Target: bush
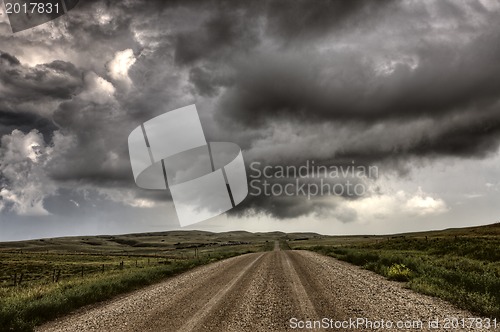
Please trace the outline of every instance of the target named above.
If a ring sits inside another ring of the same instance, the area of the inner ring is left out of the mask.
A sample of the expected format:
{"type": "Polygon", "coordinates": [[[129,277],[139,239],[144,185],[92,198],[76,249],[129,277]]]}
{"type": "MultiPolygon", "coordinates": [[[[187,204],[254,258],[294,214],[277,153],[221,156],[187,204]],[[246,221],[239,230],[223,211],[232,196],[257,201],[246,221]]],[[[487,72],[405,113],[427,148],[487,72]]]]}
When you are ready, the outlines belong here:
{"type": "Polygon", "coordinates": [[[412,271],[407,267],[403,264],[393,264],[387,271],[387,276],[390,280],[401,281],[408,281],[410,280],[412,275],[412,271]]]}

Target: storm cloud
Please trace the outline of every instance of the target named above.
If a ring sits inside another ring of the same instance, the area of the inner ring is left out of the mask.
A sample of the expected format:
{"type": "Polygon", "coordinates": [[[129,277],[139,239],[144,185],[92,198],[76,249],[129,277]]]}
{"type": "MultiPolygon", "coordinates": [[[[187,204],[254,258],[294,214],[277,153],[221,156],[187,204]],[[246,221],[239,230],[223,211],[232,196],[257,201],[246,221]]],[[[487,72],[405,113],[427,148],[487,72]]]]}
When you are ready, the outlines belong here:
{"type": "MultiPolygon", "coordinates": [[[[0,131],[3,152],[0,176],[3,193],[16,193],[17,197],[41,178],[48,189],[38,188],[39,196],[26,196],[25,203],[31,202],[47,213],[70,215],[71,209],[105,200],[118,205],[148,209],[170,198],[169,192],[151,192],[136,188],[132,177],[127,147],[127,135],[138,125],[159,114],[193,103],[197,105],[208,141],[230,141],[242,147],[246,163],[259,162],[266,165],[302,165],[308,159],[327,165],[377,165],[383,172],[403,178],[421,165],[450,158],[458,160],[485,159],[497,152],[500,139],[500,61],[500,7],[493,1],[315,1],[214,1],[141,1],[125,2],[81,1],[70,13],[39,27],[13,34],[7,29],[7,22],[0,22],[0,131]],[[37,140],[44,163],[13,161],[5,157],[15,140],[37,140]],[[37,177],[18,182],[7,172],[11,164],[19,172],[32,173],[36,163],[37,177]]],[[[232,212],[239,217],[262,214],[283,220],[307,216],[330,215],[347,224],[358,219],[355,198],[313,199],[274,197],[250,197],[232,212]]],[[[436,211],[446,211],[444,202],[421,191],[414,195],[402,194],[390,202],[407,202],[413,208],[422,202],[436,202],[436,211]]],[[[12,195],[2,194],[2,211],[19,211],[12,195]]],[[[375,180],[371,194],[375,199],[382,197],[375,180]]]]}

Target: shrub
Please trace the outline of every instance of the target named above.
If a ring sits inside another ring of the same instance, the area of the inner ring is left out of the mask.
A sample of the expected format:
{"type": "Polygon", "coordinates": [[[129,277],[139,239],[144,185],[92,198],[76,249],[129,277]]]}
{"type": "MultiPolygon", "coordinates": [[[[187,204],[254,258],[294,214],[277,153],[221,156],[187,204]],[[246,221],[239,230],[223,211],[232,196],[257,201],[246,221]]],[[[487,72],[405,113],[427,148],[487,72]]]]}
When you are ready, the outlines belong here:
{"type": "Polygon", "coordinates": [[[412,271],[407,267],[403,264],[398,264],[396,263],[391,266],[387,271],[387,276],[390,280],[403,281],[408,281],[411,279],[412,271]]]}

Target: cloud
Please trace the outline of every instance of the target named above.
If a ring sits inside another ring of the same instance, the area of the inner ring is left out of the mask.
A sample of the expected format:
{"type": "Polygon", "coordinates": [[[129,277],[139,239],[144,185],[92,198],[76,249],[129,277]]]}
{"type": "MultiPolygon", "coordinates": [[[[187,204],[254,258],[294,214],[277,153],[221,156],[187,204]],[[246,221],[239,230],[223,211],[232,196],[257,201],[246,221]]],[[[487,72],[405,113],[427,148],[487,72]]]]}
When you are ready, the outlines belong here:
{"type": "Polygon", "coordinates": [[[115,90],[113,84],[107,81],[93,72],[89,72],[84,75],[84,84],[85,88],[77,97],[89,103],[106,104],[115,102],[114,96],[115,90]]]}
{"type": "Polygon", "coordinates": [[[11,66],[16,66],[20,65],[20,61],[14,56],[10,55],[11,54],[5,53],[0,51],[0,61],[2,61],[11,66]]]}
{"type": "Polygon", "coordinates": [[[445,202],[441,199],[437,199],[432,197],[425,194],[419,186],[418,193],[406,201],[405,208],[406,211],[411,214],[424,215],[435,214],[439,214],[447,211],[448,209],[445,202]]]}
{"type": "Polygon", "coordinates": [[[37,114],[21,111],[16,112],[10,111],[4,111],[0,109],[0,137],[12,133],[13,130],[17,129],[25,133],[27,133],[36,128],[44,137],[45,141],[48,141],[53,132],[57,128],[51,120],[43,116],[37,114]]]}
{"type": "MultiPolygon", "coordinates": [[[[127,206],[139,208],[153,208],[161,205],[157,200],[145,197],[138,196],[136,190],[128,190],[124,188],[115,189],[109,188],[104,188],[102,189],[98,189],[98,193],[104,197],[104,198],[127,206]]],[[[167,199],[166,194],[164,199],[167,199]]]]}
{"type": "Polygon", "coordinates": [[[116,52],[114,58],[107,64],[108,72],[111,78],[117,81],[126,84],[129,88],[132,82],[128,74],[130,67],[137,61],[134,55],[132,49],[127,49],[123,51],[116,52]]]}
{"type": "MultiPolygon", "coordinates": [[[[76,198],[67,200],[80,208],[80,204],[74,199],[80,199],[90,201],[106,200],[133,207],[150,208],[157,206],[155,194],[146,194],[141,197],[137,191],[125,188],[105,187],[100,188],[80,181],[59,181],[52,175],[60,162],[64,163],[66,154],[74,149],[77,137],[71,136],[65,136],[56,130],[49,144],[45,143],[42,135],[36,129],[26,134],[18,130],[14,130],[10,135],[4,135],[1,140],[0,157],[0,175],[1,183],[0,195],[1,211],[10,211],[20,216],[44,216],[52,214],[45,206],[46,199],[51,199],[55,202],[51,206],[57,214],[65,198],[59,195],[60,191],[74,192],[74,194],[65,194],[76,198]]],[[[164,192],[161,200],[169,199],[164,192]]],[[[112,154],[108,157],[117,160],[112,154]]]]}
{"type": "Polygon", "coordinates": [[[22,66],[16,58],[5,53],[2,53],[3,57],[0,60],[0,81],[3,86],[2,90],[4,97],[3,103],[10,102],[19,102],[21,103],[34,100],[38,101],[51,98],[61,100],[70,99],[81,85],[81,73],[73,64],[59,60],[31,67],[22,66]]]}
{"type": "Polygon", "coordinates": [[[426,193],[419,187],[415,193],[411,193],[400,190],[393,192],[380,192],[357,200],[347,201],[344,208],[356,211],[358,220],[365,223],[373,220],[394,219],[399,217],[402,223],[409,218],[438,215],[447,212],[449,208],[443,199],[426,193]]]}
{"type": "Polygon", "coordinates": [[[360,25],[360,20],[366,21],[370,21],[370,17],[377,17],[378,12],[384,10],[393,1],[380,1],[376,3],[364,0],[357,0],[345,2],[341,0],[325,1],[322,0],[317,2],[312,6],[308,0],[295,1],[291,3],[285,0],[271,1],[267,9],[266,15],[269,19],[268,26],[268,32],[275,36],[286,44],[309,41],[322,37],[333,32],[338,33],[347,28],[353,28],[360,25]],[[365,14],[370,12],[370,16],[365,14]]]}
{"type": "Polygon", "coordinates": [[[56,188],[47,177],[44,171],[44,167],[51,157],[53,147],[46,145],[41,134],[35,130],[25,134],[18,130],[14,130],[11,135],[5,135],[1,138],[0,159],[0,171],[2,187],[0,191],[0,196],[2,197],[3,209],[8,209],[13,211],[19,215],[32,216],[46,215],[50,213],[44,207],[43,202],[46,197],[55,193],[56,188]]]}
{"type": "MultiPolygon", "coordinates": [[[[0,135],[7,135],[0,148],[7,152],[10,140],[26,140],[34,128],[46,155],[43,162],[11,162],[7,165],[37,165],[45,170],[37,176],[44,179],[25,199],[20,193],[39,179],[30,177],[16,189],[11,175],[2,175],[1,181],[7,185],[2,202],[4,211],[19,202],[43,202],[45,196],[33,193],[54,193],[54,187],[67,189],[77,185],[101,200],[137,207],[155,206],[159,201],[168,199],[168,193],[143,191],[134,186],[126,144],[128,133],[141,123],[159,114],[193,103],[197,104],[207,138],[214,141],[232,141],[242,146],[246,162],[258,161],[270,165],[299,165],[310,159],[329,165],[355,162],[362,165],[374,164],[384,171],[406,177],[425,162],[442,160],[450,156],[458,159],[487,158],[498,149],[500,129],[498,87],[500,83],[498,33],[499,9],[487,2],[424,1],[318,1],[313,5],[307,0],[293,1],[224,1],[200,2],[131,1],[108,4],[97,1],[83,1],[71,14],[29,31],[13,35],[0,28],[0,135]]],[[[267,197],[246,200],[235,213],[262,213],[281,220],[332,213],[343,223],[394,213],[403,216],[440,214],[450,207],[438,193],[432,195],[405,190],[399,197],[396,190],[390,194],[373,193],[368,197],[346,200],[267,197]]]]}

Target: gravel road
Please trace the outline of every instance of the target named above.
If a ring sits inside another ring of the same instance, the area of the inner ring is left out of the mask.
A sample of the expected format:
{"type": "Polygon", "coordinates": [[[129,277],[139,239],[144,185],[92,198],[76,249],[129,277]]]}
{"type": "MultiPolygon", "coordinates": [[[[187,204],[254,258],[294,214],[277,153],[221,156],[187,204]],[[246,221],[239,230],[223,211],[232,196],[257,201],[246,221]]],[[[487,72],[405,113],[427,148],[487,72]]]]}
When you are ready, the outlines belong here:
{"type": "MultiPolygon", "coordinates": [[[[94,306],[86,307],[68,316],[39,327],[36,331],[218,331],[311,331],[311,329],[299,329],[304,324],[313,324],[318,321],[329,325],[327,329],[318,328],[313,331],[403,331],[468,331],[468,328],[445,329],[443,325],[447,318],[455,317],[460,319],[474,317],[471,313],[457,309],[442,301],[415,293],[403,288],[402,284],[389,281],[373,273],[334,259],[305,251],[280,251],[277,246],[273,252],[248,254],[200,267],[157,284],[94,306]],[[439,319],[440,328],[429,328],[428,323],[439,319]],[[413,324],[413,329],[396,324],[413,324]],[[358,326],[348,324],[350,318],[353,323],[360,322],[358,326]]],[[[475,331],[488,331],[484,327],[475,331]]]]}

